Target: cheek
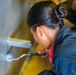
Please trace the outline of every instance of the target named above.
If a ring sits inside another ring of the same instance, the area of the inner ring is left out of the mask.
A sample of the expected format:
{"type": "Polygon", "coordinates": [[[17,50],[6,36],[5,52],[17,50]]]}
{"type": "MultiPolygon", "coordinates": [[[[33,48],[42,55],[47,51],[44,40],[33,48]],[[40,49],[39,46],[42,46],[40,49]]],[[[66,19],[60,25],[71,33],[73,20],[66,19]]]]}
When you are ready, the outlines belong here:
{"type": "Polygon", "coordinates": [[[36,42],[40,44],[39,41],[39,40],[36,34],[34,34],[33,37],[34,38],[36,42]]]}
{"type": "Polygon", "coordinates": [[[37,43],[38,41],[37,36],[35,32],[31,29],[29,30],[31,31],[33,38],[34,38],[37,43]]]}

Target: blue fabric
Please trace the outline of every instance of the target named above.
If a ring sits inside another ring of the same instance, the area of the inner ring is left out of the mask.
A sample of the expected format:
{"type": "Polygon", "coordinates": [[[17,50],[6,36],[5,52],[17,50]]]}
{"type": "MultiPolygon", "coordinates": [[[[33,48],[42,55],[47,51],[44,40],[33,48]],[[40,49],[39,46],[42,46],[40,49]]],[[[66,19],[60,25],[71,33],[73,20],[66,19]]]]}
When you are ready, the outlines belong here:
{"type": "Polygon", "coordinates": [[[56,75],[76,75],[76,31],[74,31],[70,29],[65,26],[64,26],[60,31],[57,37],[55,44],[55,49],[54,60],[54,64],[56,72],[56,75]]]}

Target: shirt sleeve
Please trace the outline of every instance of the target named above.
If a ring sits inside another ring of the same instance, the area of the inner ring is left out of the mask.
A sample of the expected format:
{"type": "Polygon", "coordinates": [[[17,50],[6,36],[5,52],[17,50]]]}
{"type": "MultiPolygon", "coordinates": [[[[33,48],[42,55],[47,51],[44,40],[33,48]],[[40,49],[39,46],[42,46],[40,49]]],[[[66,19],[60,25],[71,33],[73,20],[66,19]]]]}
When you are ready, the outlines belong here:
{"type": "Polygon", "coordinates": [[[76,58],[66,57],[57,57],[54,64],[56,71],[56,75],[76,75],[76,58]]]}

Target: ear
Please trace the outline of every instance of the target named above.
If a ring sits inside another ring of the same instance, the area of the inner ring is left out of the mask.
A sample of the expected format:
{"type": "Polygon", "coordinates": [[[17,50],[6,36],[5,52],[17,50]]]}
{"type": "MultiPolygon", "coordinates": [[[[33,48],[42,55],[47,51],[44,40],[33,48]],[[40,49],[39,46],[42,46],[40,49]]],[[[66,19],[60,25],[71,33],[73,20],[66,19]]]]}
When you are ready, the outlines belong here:
{"type": "Polygon", "coordinates": [[[42,36],[43,34],[42,28],[39,26],[36,28],[36,32],[38,36],[42,36]]]}

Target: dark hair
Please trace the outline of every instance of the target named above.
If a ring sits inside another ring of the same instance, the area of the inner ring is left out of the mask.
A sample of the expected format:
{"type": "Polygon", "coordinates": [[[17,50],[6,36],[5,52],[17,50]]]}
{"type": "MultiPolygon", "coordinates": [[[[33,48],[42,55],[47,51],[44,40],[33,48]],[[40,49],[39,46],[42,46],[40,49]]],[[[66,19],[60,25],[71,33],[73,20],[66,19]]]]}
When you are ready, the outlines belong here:
{"type": "Polygon", "coordinates": [[[37,3],[36,3],[30,10],[28,14],[27,21],[29,27],[34,27],[32,28],[36,29],[36,27],[40,25],[44,25],[48,27],[55,28],[58,26],[62,27],[64,25],[63,22],[63,18],[66,17],[66,13],[67,14],[65,5],[61,4],[57,6],[54,2],[50,1],[42,1],[37,3]]]}

